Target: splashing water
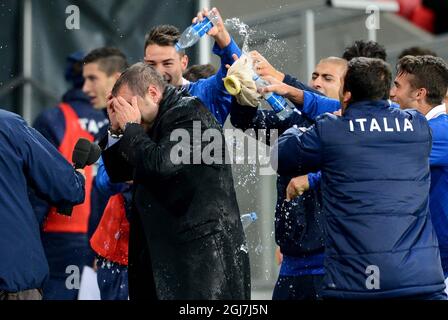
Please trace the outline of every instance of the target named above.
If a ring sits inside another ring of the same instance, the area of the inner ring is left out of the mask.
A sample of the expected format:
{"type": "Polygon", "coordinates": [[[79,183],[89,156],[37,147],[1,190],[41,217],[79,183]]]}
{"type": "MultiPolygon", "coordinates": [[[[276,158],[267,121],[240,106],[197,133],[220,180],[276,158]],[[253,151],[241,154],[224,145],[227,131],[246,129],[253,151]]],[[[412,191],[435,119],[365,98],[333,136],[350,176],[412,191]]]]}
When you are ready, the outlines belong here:
{"type": "Polygon", "coordinates": [[[242,37],[243,41],[242,51],[245,52],[249,52],[249,40],[250,36],[255,32],[249,28],[249,26],[236,17],[233,18],[227,19],[226,19],[224,23],[228,29],[235,30],[242,37]]]}
{"type": "Polygon", "coordinates": [[[278,39],[276,34],[271,34],[264,30],[260,30],[253,28],[251,28],[245,23],[235,16],[234,18],[226,19],[224,22],[228,30],[232,31],[236,33],[240,36],[243,41],[242,50],[244,54],[250,51],[249,45],[257,44],[254,42],[259,42],[260,39],[264,39],[262,41],[263,52],[262,53],[268,60],[272,59],[281,60],[283,59],[278,59],[280,54],[284,53],[287,45],[286,41],[278,39]]]}

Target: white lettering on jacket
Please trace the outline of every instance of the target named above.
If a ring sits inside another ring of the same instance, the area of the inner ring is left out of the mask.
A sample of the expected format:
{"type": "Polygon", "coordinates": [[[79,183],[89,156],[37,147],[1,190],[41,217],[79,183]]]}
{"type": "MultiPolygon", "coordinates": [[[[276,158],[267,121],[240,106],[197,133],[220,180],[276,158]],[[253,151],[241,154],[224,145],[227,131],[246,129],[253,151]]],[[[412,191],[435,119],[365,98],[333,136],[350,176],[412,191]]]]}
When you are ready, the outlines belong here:
{"type": "Polygon", "coordinates": [[[412,123],[409,119],[402,119],[394,118],[394,120],[388,119],[384,117],[380,120],[373,118],[372,119],[362,118],[351,120],[349,120],[349,131],[352,132],[356,131],[367,132],[399,132],[414,131],[412,123]]]}

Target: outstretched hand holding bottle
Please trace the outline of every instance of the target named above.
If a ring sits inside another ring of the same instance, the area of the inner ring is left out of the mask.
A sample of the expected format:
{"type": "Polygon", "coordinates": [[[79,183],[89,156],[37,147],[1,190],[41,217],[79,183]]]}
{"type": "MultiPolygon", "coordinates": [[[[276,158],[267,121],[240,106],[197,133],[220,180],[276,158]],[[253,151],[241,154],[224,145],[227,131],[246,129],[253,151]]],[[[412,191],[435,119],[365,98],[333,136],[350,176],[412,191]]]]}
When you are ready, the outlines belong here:
{"type": "Polygon", "coordinates": [[[196,44],[203,35],[207,34],[214,38],[218,46],[222,49],[228,46],[232,40],[226,28],[218,10],[215,8],[209,11],[206,7],[203,10],[198,13],[196,17],[191,21],[194,23],[183,32],[176,46],[177,51],[183,50],[196,44]]]}
{"type": "Polygon", "coordinates": [[[262,78],[269,84],[261,88],[259,88],[259,92],[264,95],[271,93],[275,93],[288,99],[296,104],[303,104],[304,98],[303,90],[290,86],[282,82],[271,76],[266,76],[262,78]]]}

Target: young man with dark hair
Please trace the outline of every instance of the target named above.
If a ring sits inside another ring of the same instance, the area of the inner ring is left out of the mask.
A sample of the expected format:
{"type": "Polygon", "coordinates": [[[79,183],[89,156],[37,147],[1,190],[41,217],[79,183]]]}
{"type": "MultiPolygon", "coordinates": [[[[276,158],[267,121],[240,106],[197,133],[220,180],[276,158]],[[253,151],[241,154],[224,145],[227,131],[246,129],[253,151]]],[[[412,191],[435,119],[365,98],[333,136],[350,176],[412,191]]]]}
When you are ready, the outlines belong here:
{"type": "MultiPolygon", "coordinates": [[[[106,134],[109,122],[105,110],[105,92],[102,104],[100,91],[89,90],[87,94],[94,95],[99,98],[92,99],[81,90],[86,85],[83,76],[84,63],[88,60],[89,87],[93,87],[91,83],[95,83],[95,87],[107,90],[107,73],[113,73],[113,60],[120,59],[122,54],[115,49],[103,48],[94,51],[85,58],[82,52],[73,53],[67,59],[66,80],[73,85],[64,95],[61,102],[58,106],[45,111],[35,120],[34,127],[61,152],[65,159],[71,161],[74,147],[80,136],[94,142],[106,134]]],[[[66,281],[70,273],[66,273],[67,267],[72,266],[78,266],[80,273],[85,265],[92,267],[94,256],[89,246],[88,237],[102,212],[104,204],[107,200],[100,197],[95,186],[93,168],[89,166],[86,170],[86,197],[84,203],[75,207],[71,217],[61,216],[56,213],[56,208],[50,206],[47,202],[33,198],[34,210],[48,214],[43,226],[42,239],[50,268],[50,276],[43,290],[43,298],[47,300],[75,300],[78,296],[78,288],[67,288],[66,281]]]]}
{"type": "MultiPolygon", "coordinates": [[[[219,17],[217,24],[207,33],[215,39],[215,44],[212,51],[221,58],[221,66],[216,74],[206,79],[202,79],[195,82],[190,82],[183,78],[183,74],[187,68],[189,60],[184,51],[176,52],[175,45],[179,39],[181,34],[176,27],[169,25],[160,25],[152,28],[145,38],[144,54],[144,61],[154,67],[157,71],[161,73],[164,79],[170,84],[177,87],[182,87],[192,95],[197,97],[202,100],[204,104],[212,113],[222,126],[225,122],[230,111],[231,97],[225,89],[222,80],[227,75],[227,70],[226,65],[231,65],[234,61],[232,55],[240,56],[242,53],[226,29],[217,9],[213,8],[214,13],[219,17]]],[[[208,15],[208,11],[203,9],[193,21],[201,20],[208,15]]]]}
{"type": "Polygon", "coordinates": [[[443,101],[448,88],[448,67],[443,59],[427,55],[425,56],[406,56],[399,60],[397,67],[397,75],[391,93],[392,99],[399,104],[402,109],[414,108],[421,112],[427,119],[432,132],[432,149],[430,157],[431,181],[429,204],[431,216],[438,239],[443,270],[446,278],[448,278],[448,208],[446,204],[448,200],[448,116],[443,101]]]}
{"type": "Polygon", "coordinates": [[[128,66],[126,59],[126,57],[119,49],[110,47],[103,47],[92,51],[84,58],[83,65],[83,76],[85,80],[83,88],[84,93],[89,97],[92,104],[96,109],[102,109],[106,108],[107,100],[107,95],[112,89],[116,81],[120,75],[128,66]]]}
{"type": "MultiPolygon", "coordinates": [[[[131,299],[250,299],[250,280],[249,263],[244,233],[240,219],[230,165],[216,163],[206,164],[202,159],[199,164],[178,163],[172,159],[173,151],[180,145],[178,152],[192,154],[197,147],[197,141],[191,138],[181,142],[172,139],[172,133],[180,131],[194,138],[193,130],[198,122],[201,133],[211,128],[224,139],[221,126],[198,98],[190,96],[167,84],[158,72],[146,64],[138,63],[124,72],[113,88],[108,110],[112,129],[123,131],[123,136],[117,141],[109,138],[108,147],[102,153],[107,172],[113,182],[133,181],[133,209],[130,222],[129,259],[129,286],[131,299]]],[[[223,157],[227,149],[224,142],[221,147],[223,157]]],[[[203,141],[199,150],[201,154],[207,143],[203,141]]]]}
{"type": "MultiPolygon", "coordinates": [[[[295,178],[295,179],[312,187],[306,191],[301,196],[291,202],[286,202],[286,190],[292,176],[279,176],[277,180],[277,202],[275,212],[275,238],[283,257],[279,274],[273,293],[273,300],[300,300],[319,299],[324,272],[324,250],[322,220],[321,193],[319,186],[319,173],[295,178]]],[[[234,126],[244,131],[250,128],[256,130],[264,129],[271,130],[278,130],[279,135],[293,126],[310,127],[314,122],[301,112],[294,112],[287,118],[281,121],[272,110],[260,110],[254,106],[234,105],[231,111],[231,121],[234,126]]],[[[311,88],[334,99],[338,97],[347,66],[347,60],[335,57],[329,57],[321,60],[317,65],[309,82],[311,88]]],[[[277,76],[278,81],[283,81],[287,77],[273,68],[267,60],[257,52],[250,53],[255,61],[255,69],[264,76],[270,75],[277,76]]],[[[275,141],[270,141],[270,136],[267,136],[266,144],[274,144],[275,141]]]]}
{"type": "Polygon", "coordinates": [[[371,41],[357,40],[350,46],[345,49],[342,55],[342,58],[348,61],[352,60],[353,58],[360,57],[377,58],[386,61],[387,56],[385,48],[381,45],[375,41],[371,41]]]}
{"type": "MultiPolygon", "coordinates": [[[[95,179],[95,186],[102,197],[108,199],[107,204],[102,207],[100,220],[90,239],[90,246],[97,255],[96,267],[97,271],[97,277],[101,300],[128,300],[127,258],[128,260],[127,241],[129,224],[127,218],[127,214],[129,210],[131,194],[129,185],[125,184],[111,185],[107,175],[101,174],[104,170],[101,158],[98,164],[98,173],[95,179]]],[[[94,106],[105,111],[107,104],[107,96],[112,90],[117,80],[126,69],[128,65],[126,57],[118,48],[104,47],[92,51],[85,57],[84,62],[83,74],[85,79],[83,90],[90,98],[94,106]]]]}
{"type": "Polygon", "coordinates": [[[405,49],[399,54],[398,59],[400,59],[408,55],[413,56],[417,56],[430,55],[436,57],[437,57],[437,54],[431,50],[423,47],[414,46],[416,47],[412,47],[405,49]]]}
{"type": "MultiPolygon", "coordinates": [[[[342,117],[326,114],[318,119],[315,126],[303,132],[295,128],[288,129],[279,139],[273,154],[278,173],[282,175],[298,176],[308,172],[322,171],[321,188],[322,186],[325,235],[325,272],[323,298],[350,299],[380,299],[389,298],[446,299],[444,280],[439,251],[428,208],[428,191],[430,186],[429,157],[431,149],[431,137],[429,125],[424,117],[417,111],[404,111],[390,107],[387,101],[391,80],[391,72],[388,65],[380,59],[356,58],[349,62],[340,97],[342,108],[342,117]]],[[[303,101],[303,92],[283,84],[275,84],[262,91],[274,91],[287,97],[295,103],[303,101]]],[[[288,198],[294,198],[299,193],[288,189],[288,198]]]]}

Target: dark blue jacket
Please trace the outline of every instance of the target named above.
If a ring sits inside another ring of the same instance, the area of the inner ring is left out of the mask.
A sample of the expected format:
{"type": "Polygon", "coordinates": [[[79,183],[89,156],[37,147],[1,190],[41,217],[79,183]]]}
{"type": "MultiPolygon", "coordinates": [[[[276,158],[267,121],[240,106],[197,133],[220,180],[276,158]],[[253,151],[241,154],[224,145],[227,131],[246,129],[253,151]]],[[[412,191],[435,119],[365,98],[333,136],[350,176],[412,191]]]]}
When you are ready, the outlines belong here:
{"type": "Polygon", "coordinates": [[[0,239],[0,290],[15,292],[30,289],[41,288],[49,273],[48,267],[40,237],[38,218],[34,212],[28,197],[28,186],[32,186],[40,196],[57,207],[82,203],[84,199],[84,180],[46,139],[35,130],[27,126],[22,118],[12,113],[0,110],[0,239]]]}
{"type": "MultiPolygon", "coordinates": [[[[283,258],[280,275],[291,276],[296,276],[308,274],[323,274],[323,253],[324,249],[322,220],[321,197],[319,185],[320,172],[316,174],[310,173],[308,177],[311,189],[290,202],[286,202],[286,187],[293,176],[278,176],[277,181],[277,200],[275,212],[275,239],[280,248],[283,258]]],[[[307,115],[297,110],[284,119],[280,119],[273,110],[263,110],[249,106],[238,105],[235,99],[230,114],[230,119],[233,126],[244,131],[248,129],[254,129],[255,134],[258,139],[258,130],[266,129],[266,143],[271,145],[271,130],[276,130],[277,134],[281,134],[293,126],[308,127],[313,123],[307,115]]],[[[283,82],[296,88],[321,95],[321,93],[304,84],[290,75],[286,75],[283,82]]],[[[314,107],[310,104],[307,109],[314,107]]],[[[301,110],[305,106],[298,106],[301,110]]]]}
{"type": "Polygon", "coordinates": [[[445,288],[437,239],[430,219],[428,194],[430,185],[429,156],[431,149],[431,132],[426,119],[417,111],[404,111],[389,107],[388,101],[365,101],[351,104],[341,118],[328,114],[317,120],[315,126],[304,133],[294,128],[288,130],[279,139],[273,155],[278,151],[278,172],[282,175],[300,175],[318,170],[323,171],[321,181],[326,238],[324,296],[340,298],[375,298],[408,297],[440,293],[445,288]],[[377,275],[379,281],[373,281],[377,275]]]}
{"type": "Polygon", "coordinates": [[[448,277],[448,114],[443,114],[428,121],[432,131],[433,140],[432,149],[430,157],[431,180],[430,195],[430,209],[432,221],[438,238],[441,259],[445,277],[448,277]]]}
{"type": "MultiPolygon", "coordinates": [[[[321,202],[320,189],[318,186],[319,175],[310,173],[309,180],[312,190],[304,193],[304,195],[295,199],[289,203],[285,201],[286,197],[286,188],[289,182],[295,176],[279,176],[277,180],[277,201],[275,213],[275,236],[276,242],[280,247],[282,254],[302,258],[311,254],[322,253],[324,249],[323,238],[323,231],[319,219],[321,212],[321,202]]],[[[276,116],[275,112],[270,110],[262,110],[249,106],[236,105],[231,108],[230,119],[233,126],[244,131],[248,129],[254,129],[255,134],[258,135],[258,130],[267,129],[266,134],[267,144],[271,144],[270,130],[276,130],[279,135],[295,125],[299,127],[309,127],[313,123],[300,112],[294,112],[288,117],[282,120],[276,116]]]]}

